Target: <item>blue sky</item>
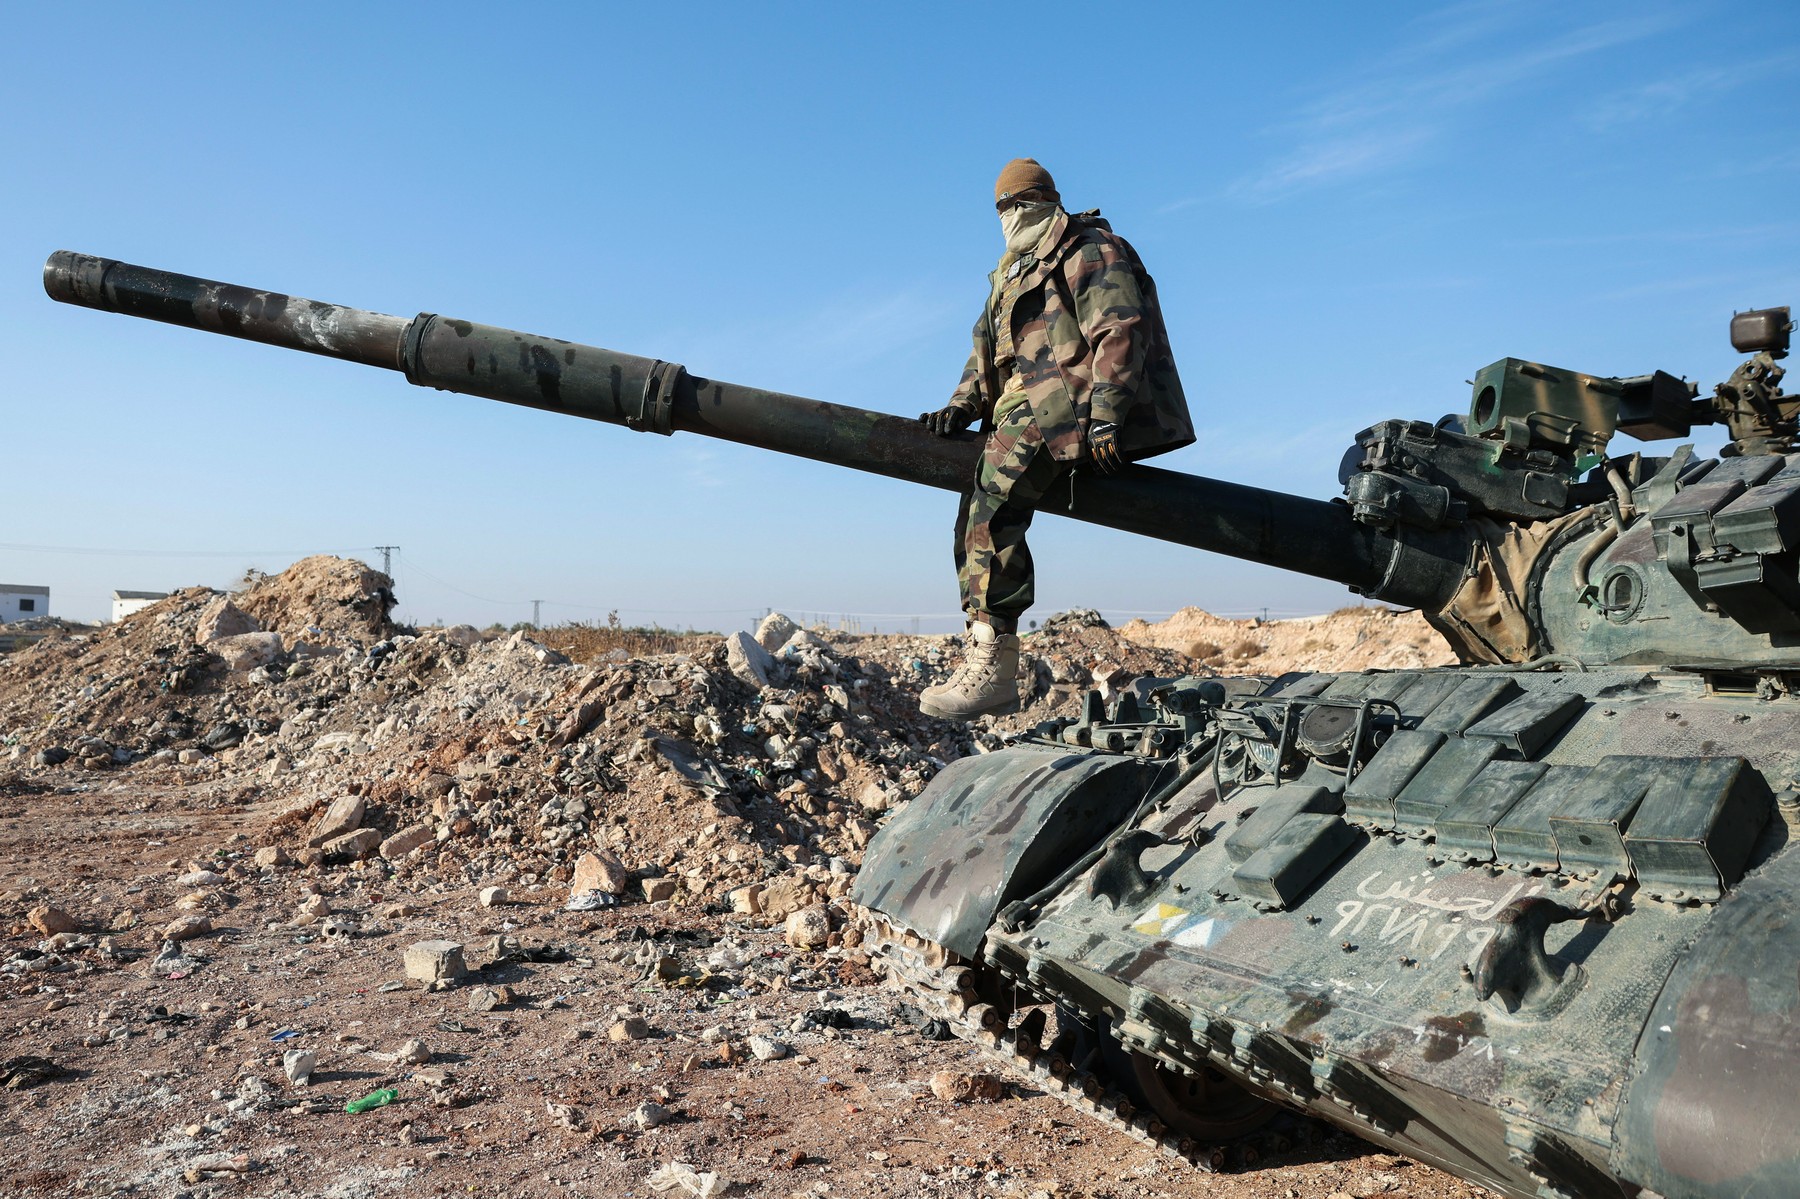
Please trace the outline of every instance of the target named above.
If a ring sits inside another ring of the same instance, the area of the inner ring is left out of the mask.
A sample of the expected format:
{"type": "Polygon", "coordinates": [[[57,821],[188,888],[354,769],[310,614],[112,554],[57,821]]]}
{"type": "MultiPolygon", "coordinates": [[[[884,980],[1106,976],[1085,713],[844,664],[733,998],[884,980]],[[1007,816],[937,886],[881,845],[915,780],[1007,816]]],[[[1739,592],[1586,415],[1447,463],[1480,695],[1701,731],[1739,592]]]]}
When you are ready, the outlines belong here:
{"type": "MultiPolygon", "coordinates": [[[[408,386],[396,375],[49,303],[38,281],[44,257],[65,248],[382,311],[443,313],[682,362],[697,374],[907,414],[940,404],[957,379],[999,240],[989,189],[1001,163],[1024,153],[1050,166],[1072,206],[1101,206],[1156,274],[1200,438],[1158,465],[1326,498],[1353,433],[1377,419],[1464,410],[1472,372],[1507,354],[1601,374],[1667,370],[1712,384],[1735,363],[1725,331],[1732,310],[1800,301],[1800,141],[1792,116],[1800,69],[1800,7],[1715,4],[882,5],[18,5],[0,49],[0,337],[6,343],[7,489],[0,581],[51,585],[58,615],[101,617],[110,590],[227,584],[250,566],[274,571],[301,554],[394,545],[403,618],[478,622],[581,618],[729,629],[770,605],[798,614],[862,614],[864,627],[946,629],[956,624],[949,495],[681,435],[669,440],[408,386]]],[[[1046,516],[1033,530],[1042,615],[1073,604],[1158,615],[1190,603],[1223,612],[1314,613],[1354,600],[1337,586],[1046,516]]]]}

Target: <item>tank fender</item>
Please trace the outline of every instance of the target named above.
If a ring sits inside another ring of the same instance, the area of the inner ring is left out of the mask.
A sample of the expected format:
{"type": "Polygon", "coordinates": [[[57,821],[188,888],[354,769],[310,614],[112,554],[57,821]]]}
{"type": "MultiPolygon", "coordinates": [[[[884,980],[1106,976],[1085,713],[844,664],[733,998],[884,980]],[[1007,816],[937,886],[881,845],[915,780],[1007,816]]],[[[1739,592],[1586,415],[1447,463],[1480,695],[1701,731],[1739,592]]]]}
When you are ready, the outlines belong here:
{"type": "Polygon", "coordinates": [[[892,817],[869,845],[851,898],[966,957],[976,957],[986,931],[1003,905],[1047,885],[1059,871],[1128,818],[1145,795],[1177,775],[1175,761],[1024,745],[957,760],[940,772],[916,799],[892,817]]]}
{"type": "Polygon", "coordinates": [[[1751,1199],[1793,1196],[1800,1185],[1800,1128],[1792,1120],[1795,1079],[1800,1077],[1800,853],[1790,847],[1727,894],[1693,948],[1677,963],[1654,1006],[1637,1048],[1637,1067],[1614,1132],[1613,1170],[1670,1199],[1703,1199],[1726,1194],[1751,1199]]]}

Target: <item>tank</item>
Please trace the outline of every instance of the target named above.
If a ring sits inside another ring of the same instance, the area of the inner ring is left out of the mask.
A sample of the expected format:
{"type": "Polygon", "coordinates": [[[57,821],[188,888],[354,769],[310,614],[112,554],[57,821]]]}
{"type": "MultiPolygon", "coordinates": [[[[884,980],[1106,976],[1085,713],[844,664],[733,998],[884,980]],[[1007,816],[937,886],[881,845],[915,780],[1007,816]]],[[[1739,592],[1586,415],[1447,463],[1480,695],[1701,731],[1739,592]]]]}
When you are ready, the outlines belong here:
{"type": "MultiPolygon", "coordinates": [[[[1790,312],[1774,307],[1733,316],[1730,340],[1748,358],[1708,394],[1670,373],[1605,377],[1507,357],[1477,372],[1466,411],[1438,420],[1388,420],[1357,433],[1329,503],[1142,466],[1090,481],[1042,510],[1338,581],[1362,595],[1420,609],[1459,652],[1459,667],[1148,681],[943,770],[871,842],[853,894],[870,958],[939,1023],[1083,1110],[1204,1170],[1247,1167],[1326,1122],[1510,1196],[1699,1198],[1800,1195],[1800,960],[1800,563],[1800,398],[1780,390],[1790,312]],[[1720,459],[1619,450],[1621,440],[1675,441],[1712,422],[1731,438],[1720,459]]],[[[393,369],[413,382],[661,433],[694,432],[957,491],[971,479],[979,438],[935,439],[912,420],[699,378],[679,365],[432,315],[399,318],[62,252],[44,270],[52,298],[393,369]]]]}

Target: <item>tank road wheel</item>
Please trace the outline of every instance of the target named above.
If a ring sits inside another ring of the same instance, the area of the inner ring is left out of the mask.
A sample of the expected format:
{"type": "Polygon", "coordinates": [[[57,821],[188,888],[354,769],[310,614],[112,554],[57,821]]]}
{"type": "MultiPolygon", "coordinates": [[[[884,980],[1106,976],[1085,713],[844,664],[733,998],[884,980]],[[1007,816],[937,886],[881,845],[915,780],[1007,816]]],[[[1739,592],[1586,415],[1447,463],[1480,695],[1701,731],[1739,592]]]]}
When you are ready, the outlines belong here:
{"type": "Polygon", "coordinates": [[[1204,1066],[1195,1076],[1184,1075],[1151,1056],[1133,1051],[1130,1055],[1132,1077],[1145,1105],[1174,1133],[1203,1142],[1230,1141],[1257,1130],[1280,1111],[1278,1106],[1248,1091],[1220,1071],[1204,1066]]]}

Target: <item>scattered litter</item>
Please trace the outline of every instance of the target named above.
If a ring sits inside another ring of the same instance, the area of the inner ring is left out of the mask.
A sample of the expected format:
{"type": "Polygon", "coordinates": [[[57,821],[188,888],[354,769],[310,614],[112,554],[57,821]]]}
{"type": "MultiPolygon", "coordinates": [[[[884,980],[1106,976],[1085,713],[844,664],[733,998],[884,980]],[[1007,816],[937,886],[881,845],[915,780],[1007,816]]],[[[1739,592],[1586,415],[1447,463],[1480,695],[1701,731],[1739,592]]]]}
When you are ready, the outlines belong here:
{"type": "Polygon", "coordinates": [[[731,1184],[715,1172],[701,1172],[686,1163],[671,1162],[663,1165],[649,1175],[647,1182],[651,1189],[659,1193],[675,1191],[684,1196],[692,1196],[696,1199],[711,1199],[724,1193],[731,1184]]]}
{"type": "Polygon", "coordinates": [[[178,979],[188,977],[197,970],[203,960],[186,954],[173,940],[164,940],[157,956],[150,964],[150,974],[172,979],[178,979]]]}
{"type": "Polygon", "coordinates": [[[398,1098],[398,1092],[390,1088],[383,1088],[372,1092],[361,1098],[348,1101],[343,1109],[350,1114],[359,1114],[391,1103],[398,1098]]]}
{"type": "Polygon", "coordinates": [[[586,1126],[586,1117],[579,1109],[567,1104],[546,1100],[546,1110],[559,1126],[574,1131],[579,1131],[586,1126]]]}
{"type": "Polygon", "coordinates": [[[14,1056],[0,1063],[0,1087],[9,1090],[22,1090],[66,1076],[71,1073],[45,1057],[31,1055],[14,1056]]]}

